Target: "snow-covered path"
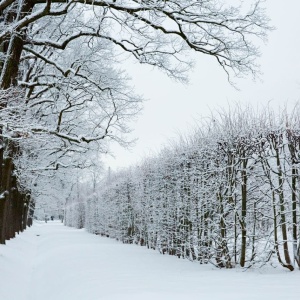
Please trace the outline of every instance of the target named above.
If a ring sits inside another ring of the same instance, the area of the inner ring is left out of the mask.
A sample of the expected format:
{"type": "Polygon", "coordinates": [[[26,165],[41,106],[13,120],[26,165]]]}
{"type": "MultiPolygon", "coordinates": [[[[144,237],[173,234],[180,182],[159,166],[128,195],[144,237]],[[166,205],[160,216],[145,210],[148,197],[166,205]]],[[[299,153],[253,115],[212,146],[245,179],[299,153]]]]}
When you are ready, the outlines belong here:
{"type": "Polygon", "coordinates": [[[0,245],[0,300],[96,300],[100,299],[115,300],[154,300],[200,299],[215,300],[241,300],[280,299],[295,300],[299,298],[298,292],[300,277],[300,271],[291,272],[277,269],[260,271],[218,270],[211,266],[202,266],[198,264],[168,256],[134,245],[124,245],[113,240],[89,234],[84,231],[66,227],[57,222],[35,223],[33,227],[27,230],[16,238],[8,242],[6,246],[0,245]]]}

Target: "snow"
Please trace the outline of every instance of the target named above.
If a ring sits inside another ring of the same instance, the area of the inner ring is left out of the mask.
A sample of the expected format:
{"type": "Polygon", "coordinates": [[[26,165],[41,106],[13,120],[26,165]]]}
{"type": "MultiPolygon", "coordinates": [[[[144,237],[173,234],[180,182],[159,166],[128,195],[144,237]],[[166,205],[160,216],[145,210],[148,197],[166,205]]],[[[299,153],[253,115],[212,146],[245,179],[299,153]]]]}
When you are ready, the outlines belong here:
{"type": "Polygon", "coordinates": [[[111,239],[90,234],[82,230],[66,227],[55,221],[46,223],[36,223],[30,228],[5,245],[0,245],[0,300],[83,300],[96,300],[100,299],[115,300],[137,299],[150,300],[174,300],[191,299],[224,300],[231,299],[256,300],[265,299],[280,300],[285,299],[294,300],[298,299],[298,288],[300,277],[300,271],[290,272],[283,269],[264,269],[244,271],[240,269],[224,270],[217,269],[211,265],[202,265],[171,256],[162,255],[155,251],[135,245],[126,245],[111,239]]]}

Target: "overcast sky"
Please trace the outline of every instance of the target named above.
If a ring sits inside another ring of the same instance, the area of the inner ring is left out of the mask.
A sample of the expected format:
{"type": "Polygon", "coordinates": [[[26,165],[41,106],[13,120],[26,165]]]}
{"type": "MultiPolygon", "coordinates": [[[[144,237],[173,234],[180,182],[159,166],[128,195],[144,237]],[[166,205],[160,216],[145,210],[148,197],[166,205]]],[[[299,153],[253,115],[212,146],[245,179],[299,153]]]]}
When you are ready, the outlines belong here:
{"type": "Polygon", "coordinates": [[[133,125],[134,130],[130,137],[139,139],[131,150],[127,150],[115,145],[111,147],[116,158],[107,157],[103,158],[108,169],[109,165],[113,170],[135,164],[151,153],[157,152],[172,139],[176,138],[179,132],[184,134],[189,132],[195,126],[196,120],[209,115],[210,111],[239,102],[243,104],[262,105],[269,104],[275,108],[287,102],[291,105],[300,99],[300,62],[299,58],[300,48],[300,29],[299,22],[300,0],[266,0],[265,5],[268,15],[271,19],[271,25],[276,27],[276,30],[270,33],[267,45],[261,44],[262,55],[258,60],[262,72],[261,79],[254,82],[250,77],[235,81],[239,91],[235,89],[228,83],[226,75],[213,58],[203,55],[197,56],[197,64],[190,74],[190,84],[184,85],[173,81],[160,72],[149,67],[141,66],[137,64],[126,67],[138,94],[142,94],[148,101],[144,103],[144,110],[133,125]]]}

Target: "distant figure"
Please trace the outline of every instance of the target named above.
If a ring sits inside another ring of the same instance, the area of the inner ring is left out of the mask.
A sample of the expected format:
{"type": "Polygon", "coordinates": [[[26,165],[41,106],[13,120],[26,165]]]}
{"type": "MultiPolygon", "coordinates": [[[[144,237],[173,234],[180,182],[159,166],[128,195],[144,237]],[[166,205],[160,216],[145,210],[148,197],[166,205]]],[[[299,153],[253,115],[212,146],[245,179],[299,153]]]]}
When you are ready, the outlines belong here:
{"type": "Polygon", "coordinates": [[[54,216],[51,216],[51,220],[53,221],[54,220],[54,216]]]}

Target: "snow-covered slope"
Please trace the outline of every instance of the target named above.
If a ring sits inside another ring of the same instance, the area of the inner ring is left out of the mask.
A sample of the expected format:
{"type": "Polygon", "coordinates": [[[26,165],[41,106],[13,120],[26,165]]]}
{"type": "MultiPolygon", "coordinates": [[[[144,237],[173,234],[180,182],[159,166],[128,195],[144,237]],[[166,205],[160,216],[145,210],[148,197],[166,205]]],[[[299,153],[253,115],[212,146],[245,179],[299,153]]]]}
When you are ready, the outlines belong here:
{"type": "Polygon", "coordinates": [[[221,270],[209,265],[204,266],[174,257],[162,255],[155,251],[134,245],[125,245],[111,239],[89,234],[82,230],[65,227],[60,223],[54,221],[46,223],[35,223],[33,227],[27,230],[16,238],[8,242],[6,246],[0,245],[0,300],[96,300],[100,299],[115,300],[175,300],[191,299],[224,300],[231,299],[256,300],[265,299],[280,300],[284,299],[295,300],[299,298],[298,293],[300,274],[298,270],[291,272],[280,269],[249,270],[245,272],[241,270],[221,270]]]}

